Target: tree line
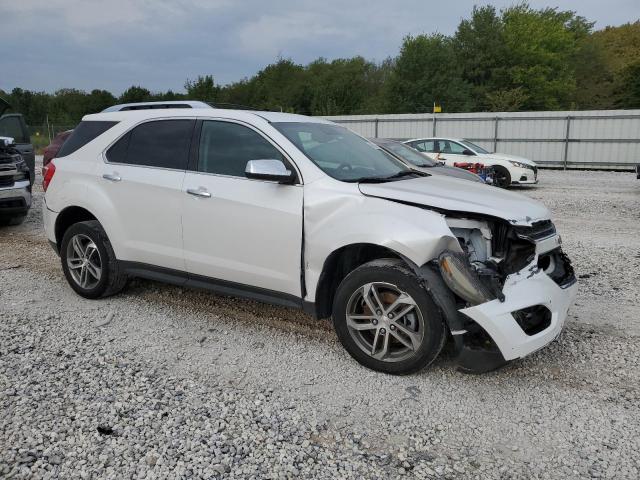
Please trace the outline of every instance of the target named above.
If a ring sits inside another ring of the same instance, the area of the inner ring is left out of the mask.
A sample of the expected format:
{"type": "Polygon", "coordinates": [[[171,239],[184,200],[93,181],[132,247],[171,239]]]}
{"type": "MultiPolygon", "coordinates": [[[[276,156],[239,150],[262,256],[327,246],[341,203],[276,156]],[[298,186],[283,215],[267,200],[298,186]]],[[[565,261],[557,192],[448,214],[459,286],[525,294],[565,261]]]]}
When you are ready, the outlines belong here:
{"type": "Polygon", "coordinates": [[[475,7],[468,18],[462,20],[453,35],[427,34],[405,37],[396,57],[373,63],[360,56],[330,61],[322,58],[301,66],[290,59],[280,58],[251,77],[226,85],[218,85],[210,74],[186,81],[184,92],[152,92],[142,86],[132,86],[117,97],[105,90],[61,89],[52,94],[15,88],[10,92],[0,92],[18,111],[24,113],[29,125],[42,125],[47,117],[49,122],[70,125],[77,123],[85,114],[97,112],[115,103],[189,99],[221,104],[233,104],[312,115],[431,112],[436,103],[444,112],[561,110],[640,108],[640,21],[595,31],[593,23],[571,11],[562,11],[556,8],[533,9],[524,3],[498,11],[492,6],[475,7]]]}

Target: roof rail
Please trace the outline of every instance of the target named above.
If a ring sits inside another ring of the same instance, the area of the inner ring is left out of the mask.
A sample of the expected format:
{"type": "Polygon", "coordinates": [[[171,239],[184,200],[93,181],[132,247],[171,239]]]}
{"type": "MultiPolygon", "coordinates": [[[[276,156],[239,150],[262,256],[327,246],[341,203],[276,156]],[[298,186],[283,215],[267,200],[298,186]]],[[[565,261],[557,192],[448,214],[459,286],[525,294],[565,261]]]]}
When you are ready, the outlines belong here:
{"type": "Polygon", "coordinates": [[[103,110],[102,112],[129,111],[134,110],[162,109],[181,108],[212,108],[212,106],[204,102],[198,101],[184,100],[186,101],[167,101],[143,102],[120,104],[109,107],[103,110]]]}
{"type": "Polygon", "coordinates": [[[217,103],[209,103],[207,104],[214,108],[227,109],[244,110],[259,111],[264,109],[259,109],[255,107],[248,106],[240,104],[230,103],[223,103],[225,102],[220,103],[216,102],[217,103]]]}

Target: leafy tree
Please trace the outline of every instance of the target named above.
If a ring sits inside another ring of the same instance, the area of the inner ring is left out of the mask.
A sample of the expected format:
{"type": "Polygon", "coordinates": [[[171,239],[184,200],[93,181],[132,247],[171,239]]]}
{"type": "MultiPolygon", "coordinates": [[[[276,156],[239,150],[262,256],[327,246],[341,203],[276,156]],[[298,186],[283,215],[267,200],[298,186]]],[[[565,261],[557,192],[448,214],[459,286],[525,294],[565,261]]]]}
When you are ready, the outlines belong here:
{"type": "MultiPolygon", "coordinates": [[[[474,111],[486,108],[487,95],[491,92],[500,93],[501,96],[508,95],[506,92],[517,90],[513,89],[504,90],[506,80],[506,61],[508,54],[507,48],[504,42],[504,25],[494,6],[484,6],[482,7],[474,7],[470,19],[461,21],[453,38],[453,46],[456,60],[461,65],[462,73],[462,78],[473,86],[474,111]]],[[[495,94],[490,101],[496,102],[495,94]]],[[[523,104],[517,104],[519,108],[523,104]]]]}
{"type": "Polygon", "coordinates": [[[311,105],[313,115],[332,115],[341,114],[364,113],[364,107],[368,100],[379,92],[381,87],[377,66],[361,57],[355,57],[350,59],[339,59],[329,62],[321,58],[310,64],[307,68],[311,83],[310,83],[312,98],[311,105]]]}
{"type": "Polygon", "coordinates": [[[118,100],[119,103],[130,103],[152,101],[152,96],[151,92],[147,89],[139,86],[132,86],[125,90],[121,95],[118,100]]]}
{"type": "Polygon", "coordinates": [[[420,112],[431,111],[434,102],[442,105],[444,111],[464,111],[469,109],[472,104],[471,85],[463,79],[461,66],[455,61],[454,49],[451,39],[439,34],[429,35],[409,36],[404,39],[400,54],[395,61],[395,65],[387,81],[386,90],[387,110],[391,112],[420,112]]]}
{"type": "MultiPolygon", "coordinates": [[[[198,76],[196,80],[187,80],[184,86],[187,93],[187,97],[191,100],[199,100],[204,102],[213,103],[217,101],[221,88],[215,85],[213,76],[209,75],[205,76],[198,76]]],[[[167,93],[173,93],[172,91],[167,93]]]]}
{"type": "Polygon", "coordinates": [[[617,88],[614,93],[616,97],[615,106],[628,109],[635,108],[640,108],[640,61],[627,65],[620,73],[617,83],[617,88]]]}

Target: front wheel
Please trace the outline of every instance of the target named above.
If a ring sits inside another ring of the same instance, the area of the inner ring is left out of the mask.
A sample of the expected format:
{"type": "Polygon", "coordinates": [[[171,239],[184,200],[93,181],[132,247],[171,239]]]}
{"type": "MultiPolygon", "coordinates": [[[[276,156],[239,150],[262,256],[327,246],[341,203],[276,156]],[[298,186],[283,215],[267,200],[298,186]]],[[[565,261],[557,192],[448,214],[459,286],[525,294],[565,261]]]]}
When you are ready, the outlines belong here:
{"type": "Polygon", "coordinates": [[[495,185],[501,188],[508,188],[511,184],[511,176],[509,172],[505,167],[499,166],[494,166],[494,179],[495,185]]]}
{"type": "Polygon", "coordinates": [[[392,374],[408,374],[421,369],[432,363],[441,351],[446,337],[444,321],[432,298],[421,284],[418,278],[403,262],[393,259],[383,259],[367,263],[352,271],[341,283],[335,296],[333,308],[333,321],[338,338],[349,354],[361,364],[371,369],[392,374]]]}

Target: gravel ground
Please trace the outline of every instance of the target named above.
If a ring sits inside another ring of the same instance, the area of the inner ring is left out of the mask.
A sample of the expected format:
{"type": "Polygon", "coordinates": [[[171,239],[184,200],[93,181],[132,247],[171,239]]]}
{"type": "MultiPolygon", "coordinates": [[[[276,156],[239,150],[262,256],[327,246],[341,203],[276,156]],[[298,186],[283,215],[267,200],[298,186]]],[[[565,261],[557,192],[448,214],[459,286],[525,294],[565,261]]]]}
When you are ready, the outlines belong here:
{"type": "Polygon", "coordinates": [[[553,211],[566,248],[580,275],[580,292],[563,335],[548,348],[496,372],[479,376],[462,375],[443,357],[429,370],[407,377],[388,376],[363,369],[344,352],[327,321],[315,321],[300,312],[137,280],[121,296],[90,302],[74,294],[64,280],[58,261],[43,235],[40,215],[41,191],[37,189],[35,206],[23,226],[0,229],[0,478],[348,478],[640,478],[640,244],[640,184],[631,173],[541,171],[539,186],[520,191],[546,203],[553,211]]]}

